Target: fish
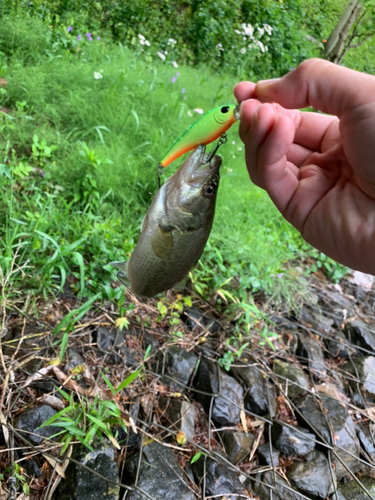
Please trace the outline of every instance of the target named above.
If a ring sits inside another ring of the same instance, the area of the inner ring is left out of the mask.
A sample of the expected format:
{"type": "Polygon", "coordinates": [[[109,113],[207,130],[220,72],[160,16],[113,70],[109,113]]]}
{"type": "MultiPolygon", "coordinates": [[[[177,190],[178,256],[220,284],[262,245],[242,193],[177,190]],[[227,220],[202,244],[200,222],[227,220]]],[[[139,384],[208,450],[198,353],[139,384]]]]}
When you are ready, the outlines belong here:
{"type": "Polygon", "coordinates": [[[240,104],[238,105],[226,105],[217,107],[205,114],[185,131],[169,149],[160,162],[160,167],[166,167],[176,159],[186,153],[194,149],[199,145],[206,145],[216,140],[232,126],[240,117],[240,104]]]}
{"type": "Polygon", "coordinates": [[[120,270],[117,275],[118,279],[127,286],[137,296],[146,298],[155,296],[165,291],[179,286],[198,262],[202,254],[212,228],[220,176],[219,172],[222,160],[218,155],[211,156],[205,153],[205,145],[199,145],[174,174],[168,178],[155,195],[143,221],[139,239],[129,261],[123,262],[118,261],[109,263],[120,270]]]}

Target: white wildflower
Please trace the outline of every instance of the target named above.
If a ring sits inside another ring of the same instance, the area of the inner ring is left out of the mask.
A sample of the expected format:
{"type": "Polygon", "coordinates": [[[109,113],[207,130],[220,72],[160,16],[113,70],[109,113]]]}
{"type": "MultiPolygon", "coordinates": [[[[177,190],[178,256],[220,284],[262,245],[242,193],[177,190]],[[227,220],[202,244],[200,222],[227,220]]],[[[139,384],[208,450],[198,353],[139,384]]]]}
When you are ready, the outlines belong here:
{"type": "Polygon", "coordinates": [[[242,147],[238,147],[238,151],[242,151],[242,147]]]}
{"type": "Polygon", "coordinates": [[[273,29],[270,25],[266,24],[263,24],[264,29],[267,33],[267,34],[271,36],[272,35],[272,31],[273,29]]]}
{"type": "Polygon", "coordinates": [[[245,54],[246,52],[246,48],[241,48],[240,52],[242,53],[240,54],[245,54]]]}
{"type": "Polygon", "coordinates": [[[176,61],[173,61],[172,64],[174,67],[174,68],[178,68],[178,65],[176,61]]]}
{"type": "Polygon", "coordinates": [[[157,52],[157,54],[164,62],[166,58],[164,54],[160,52],[157,52]]]}
{"type": "Polygon", "coordinates": [[[194,116],[193,115],[190,110],[187,112],[187,115],[190,117],[194,116]]]}
{"type": "Polygon", "coordinates": [[[266,50],[264,44],[259,40],[256,41],[258,45],[261,50],[261,51],[263,54],[266,50]]]}
{"type": "Polygon", "coordinates": [[[232,145],[236,144],[235,143],[235,141],[232,141],[232,145]]]}
{"type": "Polygon", "coordinates": [[[216,49],[217,48],[221,51],[225,50],[224,49],[221,43],[219,43],[216,45],[216,49]]]}
{"type": "Polygon", "coordinates": [[[263,36],[263,35],[265,31],[265,29],[263,28],[258,27],[257,29],[259,33],[260,37],[263,36]]]}
{"type": "Polygon", "coordinates": [[[204,110],[203,112],[203,109],[199,108],[194,108],[194,111],[199,114],[203,114],[204,110]]]}
{"type": "Polygon", "coordinates": [[[176,45],[177,43],[177,41],[175,39],[171,38],[169,38],[168,41],[168,45],[176,45]]]}
{"type": "Polygon", "coordinates": [[[99,72],[94,72],[94,78],[97,79],[97,80],[102,78],[104,76],[99,72]]]}
{"type": "Polygon", "coordinates": [[[146,46],[150,46],[150,42],[147,40],[145,40],[145,44],[146,46]]]}
{"type": "Polygon", "coordinates": [[[168,51],[164,51],[164,54],[167,55],[168,55],[168,51]]]}
{"type": "Polygon", "coordinates": [[[144,42],[145,38],[142,34],[138,34],[138,38],[139,36],[140,40],[143,40],[144,42]]]}

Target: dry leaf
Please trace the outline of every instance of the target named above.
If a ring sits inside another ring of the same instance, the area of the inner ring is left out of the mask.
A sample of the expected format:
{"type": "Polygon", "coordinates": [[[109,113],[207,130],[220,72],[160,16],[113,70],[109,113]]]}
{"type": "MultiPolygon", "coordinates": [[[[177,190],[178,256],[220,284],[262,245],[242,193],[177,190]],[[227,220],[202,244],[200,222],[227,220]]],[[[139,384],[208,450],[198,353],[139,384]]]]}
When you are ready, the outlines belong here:
{"type": "Polygon", "coordinates": [[[63,469],[61,465],[54,459],[44,454],[42,454],[44,457],[50,464],[54,469],[56,464],[57,464],[55,471],[59,474],[59,476],[65,479],[65,474],[63,469]]]}
{"type": "Polygon", "coordinates": [[[183,445],[186,443],[186,439],[185,434],[183,431],[179,431],[176,436],[176,442],[177,440],[178,444],[183,445]]]}
{"type": "Polygon", "coordinates": [[[248,433],[248,428],[246,419],[246,415],[243,409],[242,408],[240,414],[240,418],[243,428],[244,432],[248,433]]]}
{"type": "Polygon", "coordinates": [[[61,400],[55,396],[47,394],[43,394],[42,396],[37,399],[37,402],[49,405],[50,406],[56,410],[59,411],[63,410],[65,407],[61,400]]]}

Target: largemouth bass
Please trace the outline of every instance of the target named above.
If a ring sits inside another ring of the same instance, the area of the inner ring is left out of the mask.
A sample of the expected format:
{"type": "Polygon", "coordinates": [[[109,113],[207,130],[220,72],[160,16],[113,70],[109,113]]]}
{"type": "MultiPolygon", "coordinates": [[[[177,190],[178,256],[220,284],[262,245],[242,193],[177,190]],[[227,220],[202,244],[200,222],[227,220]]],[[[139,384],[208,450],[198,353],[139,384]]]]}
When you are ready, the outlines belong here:
{"type": "Polygon", "coordinates": [[[148,210],[143,222],[139,240],[128,262],[112,262],[111,264],[121,270],[117,275],[120,281],[129,286],[133,293],[141,297],[152,297],[175,286],[180,283],[197,263],[202,254],[211,230],[214,218],[216,198],[219,184],[219,171],[221,164],[221,157],[216,155],[207,163],[209,155],[205,154],[205,146],[201,145],[192,153],[175,174],[170,177],[157,192],[148,210]]]}

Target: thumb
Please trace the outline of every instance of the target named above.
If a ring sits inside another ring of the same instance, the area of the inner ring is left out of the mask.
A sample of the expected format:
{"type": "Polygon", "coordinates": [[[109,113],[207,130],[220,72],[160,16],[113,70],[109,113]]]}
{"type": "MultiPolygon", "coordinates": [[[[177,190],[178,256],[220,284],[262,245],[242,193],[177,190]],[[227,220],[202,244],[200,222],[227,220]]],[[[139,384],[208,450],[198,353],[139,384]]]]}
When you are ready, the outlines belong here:
{"type": "Polygon", "coordinates": [[[335,115],[339,117],[343,114],[351,111],[359,106],[370,103],[375,97],[375,77],[346,68],[321,59],[310,59],[300,64],[296,69],[279,79],[257,82],[253,96],[263,101],[275,101],[287,108],[302,108],[310,106],[325,113],[335,115]]]}

